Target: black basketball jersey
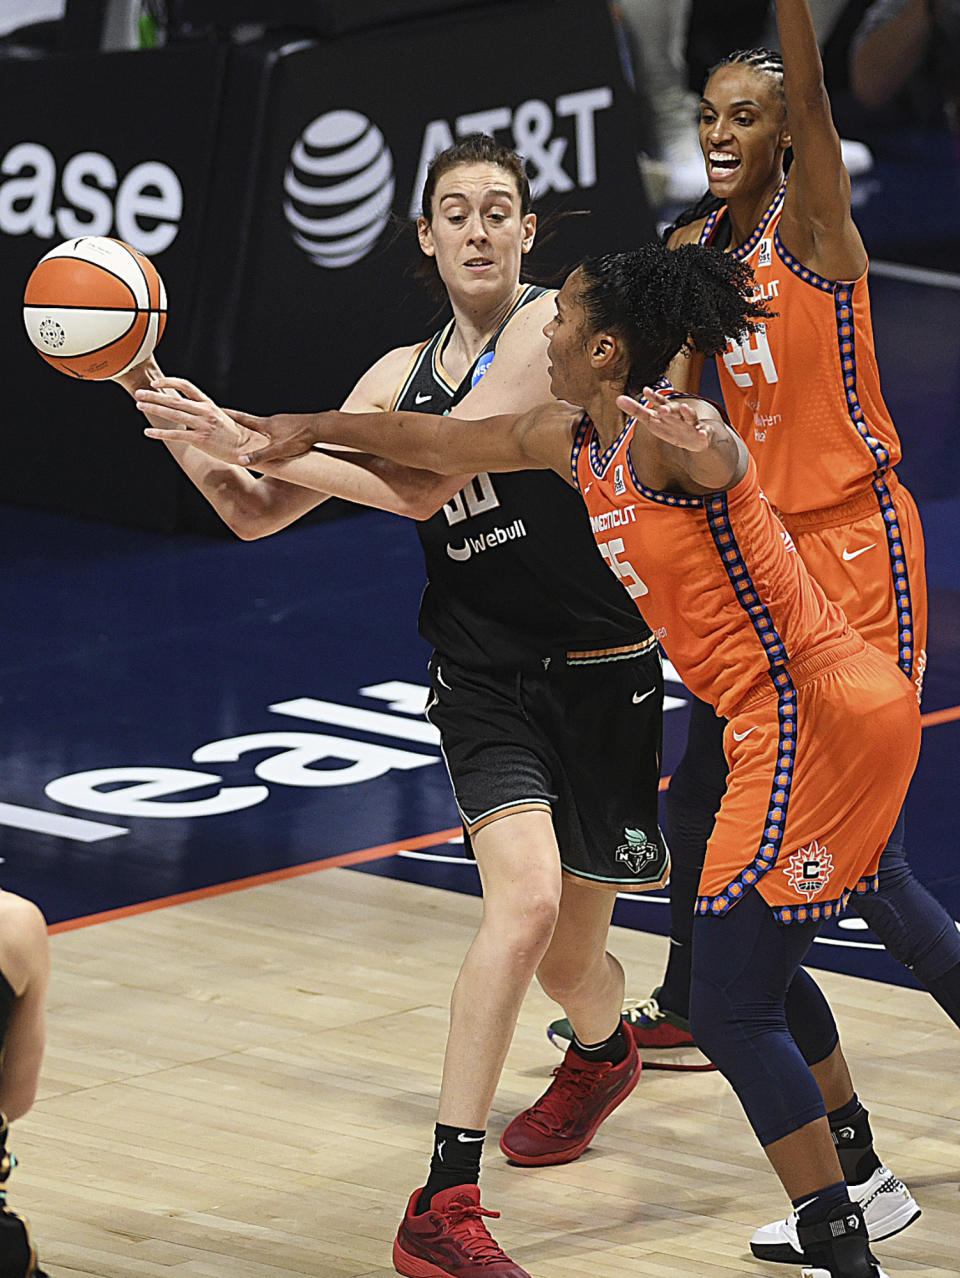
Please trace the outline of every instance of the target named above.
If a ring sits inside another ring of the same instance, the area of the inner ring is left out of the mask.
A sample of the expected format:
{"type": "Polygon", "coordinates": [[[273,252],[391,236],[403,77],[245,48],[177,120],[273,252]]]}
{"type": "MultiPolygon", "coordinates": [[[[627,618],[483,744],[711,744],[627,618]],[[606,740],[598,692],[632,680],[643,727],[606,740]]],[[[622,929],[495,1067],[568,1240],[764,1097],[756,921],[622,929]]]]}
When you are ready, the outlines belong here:
{"type": "MultiPolygon", "coordinates": [[[[580,495],[552,471],[525,471],[495,475],[479,474],[433,517],[417,524],[429,578],[421,601],[419,631],[439,653],[471,668],[528,668],[548,656],[570,650],[605,649],[640,642],[650,635],[632,600],[598,553],[580,495]]],[[[518,310],[548,290],[527,284],[504,321],[458,387],[447,376],[440,359],[454,327],[452,320],[418,351],[393,402],[394,409],[446,413],[483,377],[493,361],[498,338],[518,310]]]]}

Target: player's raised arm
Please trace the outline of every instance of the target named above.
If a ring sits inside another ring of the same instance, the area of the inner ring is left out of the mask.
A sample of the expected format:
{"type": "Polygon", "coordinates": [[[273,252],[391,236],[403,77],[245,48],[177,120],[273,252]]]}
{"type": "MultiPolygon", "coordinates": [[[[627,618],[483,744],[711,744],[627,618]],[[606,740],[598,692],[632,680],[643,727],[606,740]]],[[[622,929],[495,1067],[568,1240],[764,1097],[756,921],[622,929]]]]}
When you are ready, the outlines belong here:
{"type": "Polygon", "coordinates": [[[787,121],[794,154],[780,227],[783,244],[803,263],[830,279],[857,279],[866,268],[867,259],[862,240],[852,220],[850,207],[851,183],[842,161],[840,138],[834,124],[808,0],[777,0],[776,11],[783,62],[787,121]]]}

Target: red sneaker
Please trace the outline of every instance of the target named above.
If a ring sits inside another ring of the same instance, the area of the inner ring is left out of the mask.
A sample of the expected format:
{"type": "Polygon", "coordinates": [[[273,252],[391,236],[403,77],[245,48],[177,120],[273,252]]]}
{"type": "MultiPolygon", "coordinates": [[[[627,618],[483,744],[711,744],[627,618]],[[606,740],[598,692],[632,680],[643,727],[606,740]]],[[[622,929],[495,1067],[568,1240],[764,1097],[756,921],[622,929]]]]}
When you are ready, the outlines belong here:
{"type": "Polygon", "coordinates": [[[661,1009],[657,1000],[660,991],[659,986],[648,999],[625,1009],[625,1017],[645,1065],[653,1069],[702,1072],[715,1070],[716,1066],[698,1049],[691,1033],[689,1021],[666,1009],[661,1009]]]}
{"type": "Polygon", "coordinates": [[[416,1189],[410,1199],[393,1246],[393,1263],[396,1271],[407,1278],[530,1278],[529,1274],[513,1262],[502,1250],[489,1233],[481,1217],[498,1218],[500,1213],[484,1209],[480,1204],[480,1191],[476,1185],[454,1186],[433,1196],[431,1208],[419,1215],[414,1212],[422,1189],[416,1189]]]}
{"type": "Polygon", "coordinates": [[[554,1081],[543,1095],[529,1108],[512,1120],[501,1137],[500,1148],[512,1162],[529,1166],[562,1164],[574,1160],[586,1150],[603,1120],[629,1095],[639,1080],[642,1066],[635,1042],[628,1032],[629,1051],[624,1061],[615,1066],[607,1062],[590,1062],[577,1055],[572,1048],[567,1050],[562,1064],[554,1070],[554,1081]]]}

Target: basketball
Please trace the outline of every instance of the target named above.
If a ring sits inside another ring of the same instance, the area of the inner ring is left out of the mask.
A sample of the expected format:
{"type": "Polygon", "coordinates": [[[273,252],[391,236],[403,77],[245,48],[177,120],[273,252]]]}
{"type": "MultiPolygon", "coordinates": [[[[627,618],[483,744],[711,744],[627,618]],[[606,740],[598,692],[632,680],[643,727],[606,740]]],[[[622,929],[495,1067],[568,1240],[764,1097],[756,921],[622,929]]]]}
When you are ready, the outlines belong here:
{"type": "Polygon", "coordinates": [[[154,265],[142,254],[121,240],[99,236],[69,239],[46,254],[31,273],[24,295],[24,320],[29,339],[44,360],[63,373],[83,380],[105,380],[125,372],[151,355],[165,328],[167,303],[165,287],[154,265]]]}

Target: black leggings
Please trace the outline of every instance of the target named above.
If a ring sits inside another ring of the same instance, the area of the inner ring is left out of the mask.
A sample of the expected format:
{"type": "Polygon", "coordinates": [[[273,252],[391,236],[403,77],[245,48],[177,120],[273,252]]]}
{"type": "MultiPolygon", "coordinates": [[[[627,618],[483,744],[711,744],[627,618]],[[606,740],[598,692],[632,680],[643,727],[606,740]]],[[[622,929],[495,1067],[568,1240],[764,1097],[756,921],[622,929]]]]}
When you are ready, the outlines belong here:
{"type": "Polygon", "coordinates": [[[732,1085],[761,1144],[766,1147],[826,1113],[820,1090],[809,1068],[830,1056],[839,1040],[831,1011],[815,981],[800,965],[822,922],[780,924],[755,888],[723,915],[697,915],[693,927],[693,969],[690,996],[691,1029],[698,1044],[732,1085]]]}
{"type": "MultiPolygon", "coordinates": [[[[727,764],[721,744],[725,724],[705,702],[693,700],[686,750],[673,776],[666,796],[667,830],[673,864],[671,880],[671,944],[667,970],[659,997],[662,1006],[685,1016],[689,1008],[694,909],[707,843],[726,785],[727,764]]],[[[880,858],[878,892],[853,894],[849,902],[896,959],[912,970],[956,1024],[960,1024],[960,933],[943,907],[914,876],[905,856],[903,812],[880,858]]]]}

